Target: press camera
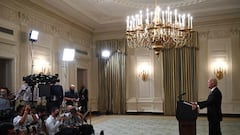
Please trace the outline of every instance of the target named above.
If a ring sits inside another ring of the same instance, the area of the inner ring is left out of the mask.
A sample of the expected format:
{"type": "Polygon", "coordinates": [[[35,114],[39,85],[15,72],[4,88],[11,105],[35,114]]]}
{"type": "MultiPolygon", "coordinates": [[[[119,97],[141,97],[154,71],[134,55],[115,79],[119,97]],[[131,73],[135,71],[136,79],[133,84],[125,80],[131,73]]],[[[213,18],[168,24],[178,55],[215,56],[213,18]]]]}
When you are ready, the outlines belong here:
{"type": "Polygon", "coordinates": [[[30,74],[32,75],[25,76],[23,77],[23,81],[25,81],[25,83],[26,83],[30,86],[35,86],[37,84],[45,84],[43,85],[59,82],[60,80],[58,78],[58,74],[52,75],[36,74],[30,74]]]}

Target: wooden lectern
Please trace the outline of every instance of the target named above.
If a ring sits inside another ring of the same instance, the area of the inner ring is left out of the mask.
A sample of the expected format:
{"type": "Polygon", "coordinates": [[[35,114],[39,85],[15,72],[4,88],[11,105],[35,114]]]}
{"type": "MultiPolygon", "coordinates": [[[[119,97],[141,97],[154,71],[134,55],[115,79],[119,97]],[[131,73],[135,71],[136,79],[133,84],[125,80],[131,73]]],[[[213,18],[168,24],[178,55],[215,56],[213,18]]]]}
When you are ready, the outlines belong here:
{"type": "Polygon", "coordinates": [[[178,101],[177,104],[176,117],[179,122],[179,134],[182,135],[196,135],[196,123],[197,115],[198,115],[197,108],[196,110],[192,110],[192,108],[191,103],[184,101],[178,101]]]}

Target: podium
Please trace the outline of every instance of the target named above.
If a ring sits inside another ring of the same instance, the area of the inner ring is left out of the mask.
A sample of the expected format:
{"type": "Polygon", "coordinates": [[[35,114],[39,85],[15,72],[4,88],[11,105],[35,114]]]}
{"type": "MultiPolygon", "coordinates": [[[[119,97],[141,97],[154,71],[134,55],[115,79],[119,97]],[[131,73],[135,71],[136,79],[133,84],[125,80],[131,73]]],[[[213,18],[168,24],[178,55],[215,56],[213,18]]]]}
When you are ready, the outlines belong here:
{"type": "Polygon", "coordinates": [[[177,102],[176,117],[179,123],[179,134],[182,135],[196,135],[196,123],[197,115],[198,115],[197,108],[196,110],[192,110],[192,108],[191,103],[189,103],[185,101],[179,101],[177,102]]]}

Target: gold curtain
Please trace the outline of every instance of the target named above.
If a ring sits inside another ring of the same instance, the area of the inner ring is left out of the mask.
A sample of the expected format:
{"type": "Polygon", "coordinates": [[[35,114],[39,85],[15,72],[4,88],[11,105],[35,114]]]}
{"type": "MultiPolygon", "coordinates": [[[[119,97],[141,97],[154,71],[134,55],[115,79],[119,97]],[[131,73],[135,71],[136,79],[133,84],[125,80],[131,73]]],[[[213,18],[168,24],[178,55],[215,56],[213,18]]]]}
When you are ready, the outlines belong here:
{"type": "Polygon", "coordinates": [[[179,95],[183,93],[187,93],[185,94],[182,99],[187,101],[191,101],[195,100],[195,97],[197,92],[196,79],[197,77],[196,72],[196,68],[197,46],[197,42],[196,33],[193,33],[191,43],[189,40],[185,46],[177,48],[174,48],[163,50],[163,80],[165,97],[164,108],[164,114],[167,115],[175,115],[176,107],[177,100],[180,100],[181,98],[179,95]]]}
{"type": "Polygon", "coordinates": [[[124,114],[126,111],[126,97],[125,66],[125,62],[126,40],[124,39],[116,39],[112,40],[109,40],[97,41],[97,46],[98,68],[99,83],[98,100],[98,108],[100,112],[112,113],[117,114],[124,114]],[[107,59],[101,57],[101,53],[103,49],[108,49],[111,53],[110,57],[107,59]]]}

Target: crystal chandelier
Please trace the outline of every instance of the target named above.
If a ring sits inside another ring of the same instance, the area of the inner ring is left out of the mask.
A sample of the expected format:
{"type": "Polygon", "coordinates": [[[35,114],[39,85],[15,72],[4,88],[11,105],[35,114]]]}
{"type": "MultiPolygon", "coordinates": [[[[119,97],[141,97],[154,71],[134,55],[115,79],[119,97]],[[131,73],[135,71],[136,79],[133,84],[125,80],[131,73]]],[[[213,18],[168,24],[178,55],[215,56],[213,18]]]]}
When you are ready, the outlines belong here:
{"type": "Polygon", "coordinates": [[[129,16],[127,16],[126,23],[126,29],[127,43],[130,48],[141,48],[139,47],[152,49],[154,50],[156,55],[159,55],[159,52],[162,50],[174,47],[180,47],[186,45],[191,38],[192,28],[192,23],[193,19],[191,15],[189,14],[180,14],[177,10],[171,11],[169,7],[164,11],[158,6],[156,6],[154,11],[149,12],[149,9],[146,9],[146,14],[144,17],[142,11],[138,12],[140,13],[135,15],[129,16]]]}

